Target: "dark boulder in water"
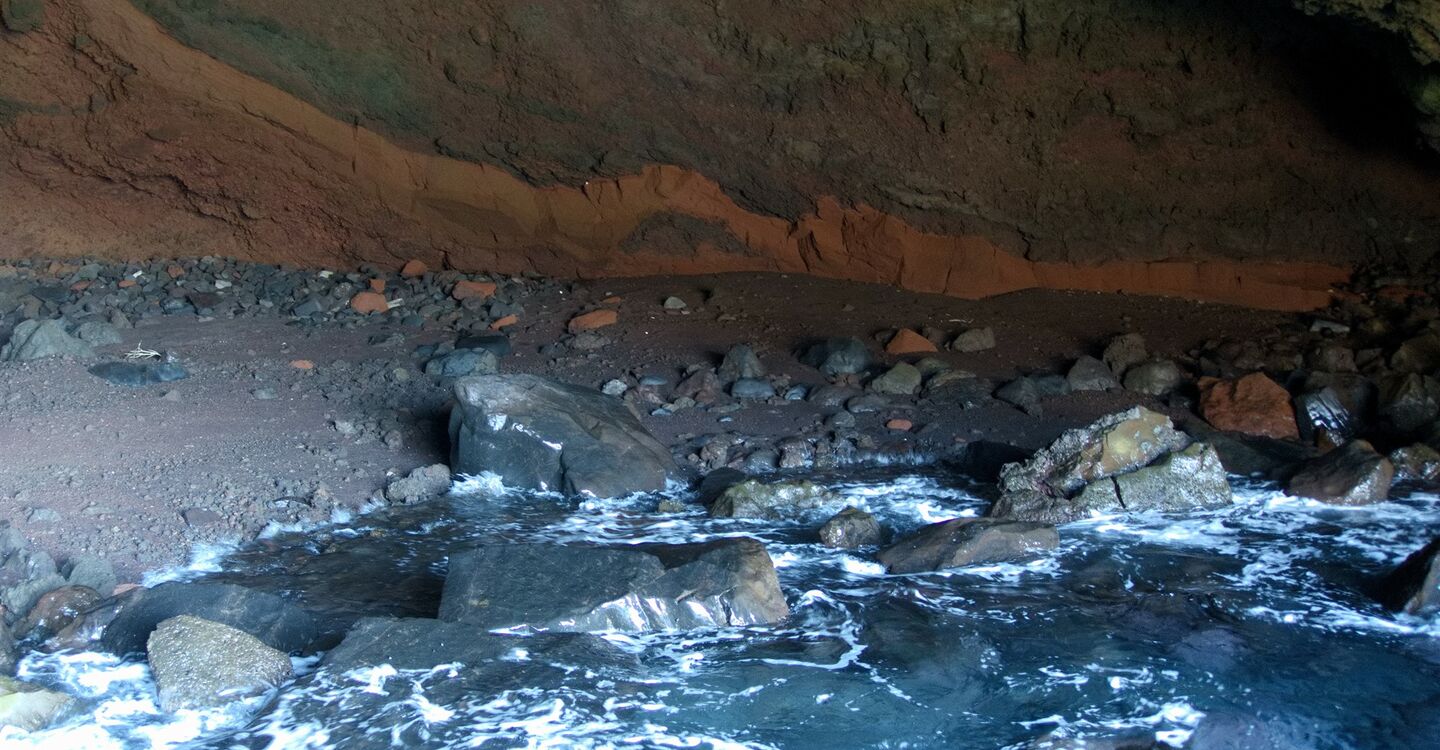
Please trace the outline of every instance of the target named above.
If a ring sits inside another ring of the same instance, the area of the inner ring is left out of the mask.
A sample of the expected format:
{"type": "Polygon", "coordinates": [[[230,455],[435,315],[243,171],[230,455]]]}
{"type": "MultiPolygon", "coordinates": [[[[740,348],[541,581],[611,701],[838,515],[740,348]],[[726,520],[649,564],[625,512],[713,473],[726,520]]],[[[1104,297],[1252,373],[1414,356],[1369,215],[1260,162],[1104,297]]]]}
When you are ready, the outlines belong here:
{"type": "Polygon", "coordinates": [[[169,582],[132,594],[119,612],[104,630],[100,640],[106,650],[122,655],[145,652],[147,639],[161,622],[180,615],[189,615],[229,626],[253,636],[272,648],[288,653],[311,653],[329,648],[339,641],[343,631],[341,623],[328,620],[276,595],[231,584],[198,582],[169,582]]]}
{"type": "Polygon", "coordinates": [[[1393,571],[1382,579],[1378,587],[1377,598],[1390,609],[1412,615],[1427,616],[1440,611],[1440,537],[1436,537],[1428,545],[1411,555],[1393,571]]]}
{"type": "Polygon", "coordinates": [[[1058,546],[1059,538],[1054,527],[1046,524],[988,519],[960,518],[925,526],[914,534],[881,551],[877,557],[890,574],[903,574],[933,571],[978,564],[1026,559],[1058,546]]]}
{"type": "Polygon", "coordinates": [[[1290,480],[1286,488],[1289,494],[1341,505],[1360,505],[1381,502],[1387,498],[1395,473],[1394,465],[1364,440],[1353,440],[1307,463],[1290,480]]]}
{"type": "Polygon", "coordinates": [[[509,486],[608,497],[662,489],[676,467],[668,449],[649,434],[623,402],[596,391],[528,375],[490,375],[461,378],[454,385],[456,404],[450,419],[451,469],[458,474],[495,473],[509,486]]]}
{"type": "Polygon", "coordinates": [[[822,543],[828,547],[842,549],[851,549],[878,544],[882,541],[882,529],[877,519],[871,514],[854,507],[847,507],[825,522],[820,528],[818,533],[822,543]]]}
{"type": "Polygon", "coordinates": [[[729,538],[704,543],[610,548],[549,544],[514,544],[489,546],[452,556],[440,608],[441,620],[464,622],[482,629],[525,627],[547,631],[639,631],[764,624],[783,620],[789,612],[771,559],[759,541],[746,538],[729,538]]]}

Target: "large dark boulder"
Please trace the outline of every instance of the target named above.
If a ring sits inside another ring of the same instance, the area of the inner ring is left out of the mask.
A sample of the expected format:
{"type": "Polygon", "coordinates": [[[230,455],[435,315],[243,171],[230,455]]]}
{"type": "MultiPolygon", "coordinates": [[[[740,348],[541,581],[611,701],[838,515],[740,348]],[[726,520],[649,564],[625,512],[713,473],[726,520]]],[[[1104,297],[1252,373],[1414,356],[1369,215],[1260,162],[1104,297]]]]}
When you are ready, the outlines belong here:
{"type": "Polygon", "coordinates": [[[1427,545],[1411,555],[1381,581],[1376,596],[1385,606],[1393,610],[1419,616],[1427,616],[1440,611],[1440,537],[1436,537],[1427,545]]]}
{"type": "Polygon", "coordinates": [[[1055,527],[1045,524],[987,519],[959,518],[925,526],[914,534],[879,552],[878,558],[890,574],[901,574],[934,571],[977,564],[1025,559],[1058,547],[1059,539],[1055,527]]]}
{"type": "Polygon", "coordinates": [[[145,652],[147,640],[161,622],[182,615],[189,615],[232,627],[253,636],[270,647],[286,653],[311,653],[329,648],[339,642],[343,632],[341,624],[316,615],[277,595],[231,584],[198,582],[170,582],[133,593],[101,634],[100,643],[106,650],[122,655],[145,652]]]}
{"type": "Polygon", "coordinates": [[[465,377],[454,383],[456,404],[450,419],[451,469],[459,474],[495,473],[509,486],[606,497],[662,489],[676,467],[668,450],[648,433],[623,402],[594,390],[520,374],[465,377]]]}
{"type": "Polygon", "coordinates": [[[774,623],[789,615],[771,559],[759,541],[746,538],[729,538],[704,543],[610,548],[546,544],[491,545],[451,557],[440,609],[440,619],[468,623],[482,630],[526,626],[541,631],[641,631],[774,623]]]}
{"type": "Polygon", "coordinates": [[[1307,463],[1289,481],[1286,488],[1289,494],[1341,505],[1360,505],[1381,502],[1387,498],[1395,473],[1394,465],[1364,440],[1353,440],[1307,463]]]}

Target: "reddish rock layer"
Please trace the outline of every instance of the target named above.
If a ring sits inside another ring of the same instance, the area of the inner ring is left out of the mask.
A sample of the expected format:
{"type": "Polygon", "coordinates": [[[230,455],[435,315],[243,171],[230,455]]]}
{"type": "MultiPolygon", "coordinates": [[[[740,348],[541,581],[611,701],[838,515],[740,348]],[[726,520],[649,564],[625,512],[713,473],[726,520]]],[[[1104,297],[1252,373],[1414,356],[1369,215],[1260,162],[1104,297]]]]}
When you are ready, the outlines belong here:
{"type": "MultiPolygon", "coordinates": [[[[823,196],[796,218],[779,218],[739,204],[713,179],[679,166],[652,165],[626,176],[539,187],[501,168],[401,147],[373,130],[342,121],[289,93],[175,41],[159,24],[127,3],[104,0],[51,0],[41,28],[0,38],[0,62],[15,72],[0,82],[0,188],[6,199],[6,218],[0,228],[0,255],[101,255],[111,257],[224,254],[264,261],[333,266],[420,258],[434,267],[579,276],[766,271],[798,272],[896,285],[919,291],[978,297],[1034,287],[1172,295],[1275,309],[1309,309],[1328,302],[1327,288],[1346,277],[1345,265],[1308,262],[1241,262],[1223,259],[1158,261],[1116,260],[1095,264],[1030,260],[1005,250],[991,233],[930,231],[872,205],[823,196]]],[[[1372,180],[1389,174],[1408,201],[1423,180],[1400,166],[1367,166],[1372,180]]],[[[1151,256],[1153,249],[1116,248],[1115,255],[1151,256]]]]}

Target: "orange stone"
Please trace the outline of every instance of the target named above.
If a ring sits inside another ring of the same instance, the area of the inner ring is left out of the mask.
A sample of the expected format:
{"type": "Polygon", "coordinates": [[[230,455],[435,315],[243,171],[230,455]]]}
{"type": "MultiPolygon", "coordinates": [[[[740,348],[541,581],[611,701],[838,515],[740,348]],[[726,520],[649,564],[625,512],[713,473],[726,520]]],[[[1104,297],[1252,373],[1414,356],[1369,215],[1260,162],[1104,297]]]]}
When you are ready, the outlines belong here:
{"type": "Polygon", "coordinates": [[[456,283],[452,290],[451,296],[456,300],[463,300],[472,298],[487,299],[495,294],[498,287],[494,282],[461,280],[456,283]]]}
{"type": "Polygon", "coordinates": [[[428,272],[428,266],[424,262],[417,259],[412,259],[405,263],[400,272],[402,277],[409,278],[414,278],[422,276],[428,272]]]}
{"type": "Polygon", "coordinates": [[[1262,373],[1256,372],[1232,381],[1213,378],[1202,378],[1199,383],[1201,391],[1199,410],[1202,417],[1216,429],[1277,438],[1298,438],[1298,429],[1289,392],[1262,373]]]}
{"type": "Polygon", "coordinates": [[[353,296],[350,302],[352,309],[361,314],[380,313],[387,312],[389,308],[388,302],[383,294],[370,291],[364,291],[353,296]]]}
{"type": "Polygon", "coordinates": [[[83,291],[89,288],[93,283],[92,281],[86,280],[77,282],[69,288],[73,291],[83,291]]]}
{"type": "Polygon", "coordinates": [[[490,328],[492,330],[497,330],[513,325],[518,322],[518,316],[511,314],[502,317],[491,323],[490,328]]]}
{"type": "Polygon", "coordinates": [[[913,423],[907,419],[896,418],[887,421],[885,426],[889,429],[899,431],[910,431],[913,427],[913,423]]]}
{"type": "Polygon", "coordinates": [[[623,301],[623,297],[612,295],[601,300],[601,304],[612,305],[617,305],[623,301]]]}
{"type": "Polygon", "coordinates": [[[293,368],[303,370],[313,370],[315,366],[313,361],[306,359],[299,359],[291,361],[289,364],[293,368]]]}
{"type": "Polygon", "coordinates": [[[618,313],[611,309],[600,309],[576,316],[570,320],[567,327],[570,333],[577,333],[597,329],[616,324],[618,320],[618,313]]]}
{"type": "Polygon", "coordinates": [[[374,292],[380,293],[385,291],[386,281],[380,278],[371,278],[368,283],[369,289],[374,292]]]}
{"type": "Polygon", "coordinates": [[[128,288],[136,286],[138,282],[132,278],[127,278],[120,281],[117,286],[120,288],[128,288]]]}
{"type": "Polygon", "coordinates": [[[185,270],[181,267],[177,265],[170,265],[166,268],[166,272],[173,280],[185,275],[185,270]]]}
{"type": "Polygon", "coordinates": [[[901,329],[889,342],[886,347],[886,352],[893,355],[899,355],[921,353],[932,353],[937,351],[936,345],[915,331],[908,329],[901,329]]]}

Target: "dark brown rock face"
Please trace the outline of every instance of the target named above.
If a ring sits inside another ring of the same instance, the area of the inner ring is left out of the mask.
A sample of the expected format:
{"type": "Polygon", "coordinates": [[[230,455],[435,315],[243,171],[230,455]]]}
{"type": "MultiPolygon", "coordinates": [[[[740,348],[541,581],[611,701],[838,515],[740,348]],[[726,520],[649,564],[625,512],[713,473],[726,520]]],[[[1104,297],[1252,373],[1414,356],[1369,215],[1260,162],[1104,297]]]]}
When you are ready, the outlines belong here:
{"type": "Polygon", "coordinates": [[[1342,64],[1365,47],[1282,5],[1231,2],[1137,3],[1126,0],[948,3],[870,0],[702,3],[481,0],[460,4],[255,0],[240,5],[162,0],[18,0],[7,4],[0,58],[0,189],[8,203],[0,244],[17,255],[212,253],[320,266],[419,257],[433,267],[582,275],[772,270],[815,273],[974,297],[1033,286],[1172,294],[1295,310],[1325,304],[1327,287],[1364,253],[1411,260],[1428,258],[1440,239],[1440,180],[1396,139],[1351,125],[1388,118],[1342,64]]]}

